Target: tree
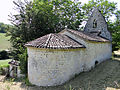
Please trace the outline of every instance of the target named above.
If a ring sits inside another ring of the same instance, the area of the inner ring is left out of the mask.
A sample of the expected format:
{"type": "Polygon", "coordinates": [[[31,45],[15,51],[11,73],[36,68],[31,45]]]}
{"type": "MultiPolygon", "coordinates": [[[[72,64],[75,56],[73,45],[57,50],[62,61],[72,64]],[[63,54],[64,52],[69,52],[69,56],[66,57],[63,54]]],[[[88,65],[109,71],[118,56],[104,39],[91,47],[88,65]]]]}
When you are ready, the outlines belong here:
{"type": "Polygon", "coordinates": [[[10,25],[2,23],[0,23],[0,33],[6,33],[6,30],[9,25],[10,27],[10,25]]]}
{"type": "Polygon", "coordinates": [[[81,24],[83,14],[81,10],[81,6],[79,2],[77,3],[72,2],[74,1],[66,0],[54,0],[50,1],[44,0],[35,0],[32,2],[25,1],[24,3],[20,1],[19,2],[15,2],[13,3],[17,6],[18,14],[14,15],[11,15],[10,18],[11,23],[14,25],[13,27],[9,29],[7,33],[11,36],[10,40],[12,43],[13,48],[14,46],[13,55],[14,59],[19,60],[21,64],[22,69],[27,67],[25,67],[25,65],[22,64],[27,62],[26,58],[28,56],[25,56],[26,51],[23,50],[26,50],[24,46],[25,43],[32,40],[47,34],[51,33],[55,33],[60,31],[65,28],[66,25],[69,28],[77,30],[79,28],[80,22],[81,24]]]}
{"type": "Polygon", "coordinates": [[[117,5],[116,7],[117,3],[111,2],[108,0],[91,0],[87,3],[89,4],[84,4],[82,7],[85,12],[85,14],[87,17],[85,18],[89,18],[88,17],[91,13],[94,8],[97,7],[101,12],[105,18],[107,22],[109,21],[111,16],[114,16],[112,15],[116,13],[115,12],[117,8],[116,9],[117,5]]]}
{"type": "Polygon", "coordinates": [[[112,33],[113,41],[112,42],[113,46],[113,50],[117,50],[120,49],[120,11],[118,11],[115,13],[116,19],[117,20],[113,23],[110,23],[109,28],[112,33]]]}

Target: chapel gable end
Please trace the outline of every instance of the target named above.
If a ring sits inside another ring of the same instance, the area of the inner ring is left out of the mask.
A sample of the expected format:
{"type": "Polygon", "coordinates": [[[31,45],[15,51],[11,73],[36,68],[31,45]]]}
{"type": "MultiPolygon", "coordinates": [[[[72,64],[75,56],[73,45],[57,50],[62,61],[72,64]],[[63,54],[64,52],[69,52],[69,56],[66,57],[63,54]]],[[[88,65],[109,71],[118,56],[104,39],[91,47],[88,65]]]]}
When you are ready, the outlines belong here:
{"type": "Polygon", "coordinates": [[[112,39],[109,30],[108,32],[107,24],[103,16],[100,11],[96,8],[95,8],[92,13],[90,17],[87,22],[86,27],[85,25],[84,31],[87,32],[99,35],[100,36],[111,41],[112,41],[112,39]]]}

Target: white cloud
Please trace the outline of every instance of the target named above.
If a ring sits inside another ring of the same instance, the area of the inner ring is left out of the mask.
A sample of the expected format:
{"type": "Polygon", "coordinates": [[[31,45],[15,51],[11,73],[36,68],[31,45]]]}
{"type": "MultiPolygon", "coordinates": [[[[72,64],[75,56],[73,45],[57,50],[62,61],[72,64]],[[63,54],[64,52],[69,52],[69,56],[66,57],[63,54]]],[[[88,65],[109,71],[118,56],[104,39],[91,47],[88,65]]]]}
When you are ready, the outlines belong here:
{"type": "MultiPolygon", "coordinates": [[[[9,13],[16,13],[16,12],[13,8],[16,6],[13,4],[13,0],[5,0],[0,0],[0,13],[1,11],[0,16],[0,22],[3,22],[7,24],[10,24],[9,20],[8,19],[10,18],[7,16],[11,14],[9,13]]],[[[18,1],[16,0],[14,0],[14,1],[18,1]]],[[[25,0],[20,0],[23,1],[25,0]]]]}

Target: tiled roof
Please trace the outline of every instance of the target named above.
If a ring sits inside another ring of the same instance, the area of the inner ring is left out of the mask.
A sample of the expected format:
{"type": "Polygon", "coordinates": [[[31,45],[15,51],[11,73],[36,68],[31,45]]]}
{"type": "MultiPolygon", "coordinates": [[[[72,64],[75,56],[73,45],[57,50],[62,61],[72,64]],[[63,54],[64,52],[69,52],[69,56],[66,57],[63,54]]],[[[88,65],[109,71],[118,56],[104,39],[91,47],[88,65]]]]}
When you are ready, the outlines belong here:
{"type": "Polygon", "coordinates": [[[110,41],[95,34],[87,32],[79,31],[68,29],[64,29],[67,30],[69,32],[82,38],[90,41],[103,42],[110,42],[110,41]]]}
{"type": "Polygon", "coordinates": [[[27,43],[26,45],[25,43],[25,46],[29,46],[39,48],[43,48],[58,49],[66,49],[73,48],[71,49],[80,48],[86,48],[84,46],[76,41],[65,35],[57,34],[50,34],[43,36],[37,39],[27,43]]]}

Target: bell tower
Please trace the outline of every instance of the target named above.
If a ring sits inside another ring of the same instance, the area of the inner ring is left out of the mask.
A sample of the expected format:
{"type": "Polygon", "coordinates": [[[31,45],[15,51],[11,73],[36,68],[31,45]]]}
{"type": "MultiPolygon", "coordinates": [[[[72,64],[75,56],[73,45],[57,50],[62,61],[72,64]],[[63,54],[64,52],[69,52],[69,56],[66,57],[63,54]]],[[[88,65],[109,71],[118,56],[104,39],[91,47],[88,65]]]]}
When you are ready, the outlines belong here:
{"type": "Polygon", "coordinates": [[[107,24],[105,20],[105,19],[101,13],[98,9],[99,8],[95,8],[92,13],[90,17],[87,22],[86,27],[85,25],[84,31],[87,32],[95,34],[100,36],[111,41],[112,41],[112,38],[110,32],[108,31],[107,24]]]}

